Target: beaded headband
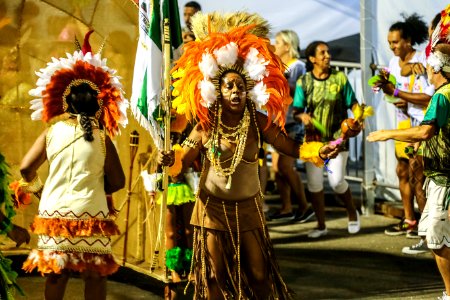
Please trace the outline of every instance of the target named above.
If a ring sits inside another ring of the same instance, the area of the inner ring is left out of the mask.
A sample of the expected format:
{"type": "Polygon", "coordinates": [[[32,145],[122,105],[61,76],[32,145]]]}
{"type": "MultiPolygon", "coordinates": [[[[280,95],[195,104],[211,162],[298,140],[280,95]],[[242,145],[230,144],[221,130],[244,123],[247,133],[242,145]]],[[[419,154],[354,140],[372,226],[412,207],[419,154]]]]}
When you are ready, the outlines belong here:
{"type": "MultiPolygon", "coordinates": [[[[86,79],[76,79],[71,81],[71,82],[66,88],[62,96],[63,106],[64,113],[65,112],[67,112],[68,106],[66,98],[70,95],[72,87],[76,87],[81,85],[82,84],[86,84],[90,86],[92,90],[96,91],[99,95],[100,91],[96,84],[86,79]]],[[[99,109],[95,114],[96,119],[98,120],[101,114],[103,107],[103,100],[101,99],[97,99],[99,107],[99,109]]]]}

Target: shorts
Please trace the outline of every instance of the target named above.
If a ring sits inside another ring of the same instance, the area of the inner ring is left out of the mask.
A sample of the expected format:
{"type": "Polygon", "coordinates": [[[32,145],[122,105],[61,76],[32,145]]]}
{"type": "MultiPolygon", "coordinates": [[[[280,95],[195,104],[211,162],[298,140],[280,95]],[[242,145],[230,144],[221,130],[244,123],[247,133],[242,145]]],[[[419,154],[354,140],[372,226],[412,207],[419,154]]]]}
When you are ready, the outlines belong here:
{"type": "Polygon", "coordinates": [[[434,181],[429,178],[427,178],[424,185],[427,201],[418,226],[419,235],[426,237],[427,244],[429,249],[441,249],[443,246],[450,247],[450,223],[448,215],[448,209],[445,208],[446,200],[450,195],[449,191],[450,187],[441,186],[437,185],[434,181]]]}
{"type": "Polygon", "coordinates": [[[304,125],[301,123],[290,123],[285,125],[285,129],[288,136],[290,138],[300,143],[303,142],[304,134],[305,134],[304,125]]]}

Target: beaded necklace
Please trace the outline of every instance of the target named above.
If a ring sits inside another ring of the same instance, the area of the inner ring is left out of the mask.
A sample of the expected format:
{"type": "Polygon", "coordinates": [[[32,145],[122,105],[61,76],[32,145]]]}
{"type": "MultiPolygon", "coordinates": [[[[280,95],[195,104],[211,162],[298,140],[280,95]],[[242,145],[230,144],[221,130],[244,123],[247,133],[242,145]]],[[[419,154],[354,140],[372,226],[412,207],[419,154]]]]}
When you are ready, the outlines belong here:
{"type": "Polygon", "coordinates": [[[231,189],[231,175],[235,172],[237,167],[240,163],[245,150],[247,139],[250,122],[250,114],[246,106],[243,117],[237,126],[232,127],[224,125],[221,119],[222,111],[222,107],[219,105],[216,111],[217,120],[216,125],[213,130],[212,137],[211,136],[212,143],[208,152],[207,151],[209,159],[217,175],[225,177],[228,177],[226,189],[231,189]],[[221,154],[220,149],[220,139],[222,138],[236,144],[236,149],[232,157],[231,162],[229,167],[222,167],[220,159],[221,154]]]}

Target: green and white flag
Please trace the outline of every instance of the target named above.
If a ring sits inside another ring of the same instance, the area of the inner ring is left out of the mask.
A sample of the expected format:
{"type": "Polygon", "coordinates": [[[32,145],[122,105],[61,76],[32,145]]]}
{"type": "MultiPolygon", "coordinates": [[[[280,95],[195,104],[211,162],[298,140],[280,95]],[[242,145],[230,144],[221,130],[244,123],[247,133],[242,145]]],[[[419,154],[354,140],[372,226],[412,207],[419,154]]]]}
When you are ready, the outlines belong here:
{"type": "Polygon", "coordinates": [[[161,115],[161,95],[163,84],[163,76],[164,72],[162,47],[163,41],[163,21],[165,17],[169,18],[171,35],[171,43],[175,53],[177,53],[182,44],[182,39],[179,12],[177,0],[162,0],[162,6],[160,0],[139,0],[139,40],[137,48],[133,80],[131,100],[131,105],[133,114],[138,121],[150,134],[153,139],[155,144],[159,149],[163,148],[163,138],[164,131],[162,127],[162,122],[158,122],[157,117],[161,115]]]}

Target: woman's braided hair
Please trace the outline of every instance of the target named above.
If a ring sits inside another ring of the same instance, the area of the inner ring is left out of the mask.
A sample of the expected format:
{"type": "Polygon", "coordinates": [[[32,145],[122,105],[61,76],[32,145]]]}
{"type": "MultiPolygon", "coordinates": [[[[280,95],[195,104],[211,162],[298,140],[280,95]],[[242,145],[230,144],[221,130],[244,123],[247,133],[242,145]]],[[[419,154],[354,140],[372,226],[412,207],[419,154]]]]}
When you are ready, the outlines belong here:
{"type": "Polygon", "coordinates": [[[90,142],[94,140],[93,133],[91,117],[95,116],[95,113],[100,109],[99,105],[97,101],[97,97],[98,93],[87,83],[83,83],[72,87],[69,95],[66,100],[68,103],[68,112],[80,115],[80,124],[84,132],[83,136],[85,140],[90,142]]]}

